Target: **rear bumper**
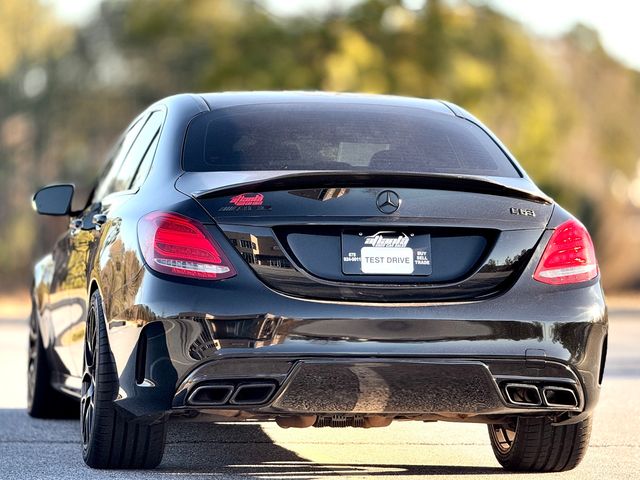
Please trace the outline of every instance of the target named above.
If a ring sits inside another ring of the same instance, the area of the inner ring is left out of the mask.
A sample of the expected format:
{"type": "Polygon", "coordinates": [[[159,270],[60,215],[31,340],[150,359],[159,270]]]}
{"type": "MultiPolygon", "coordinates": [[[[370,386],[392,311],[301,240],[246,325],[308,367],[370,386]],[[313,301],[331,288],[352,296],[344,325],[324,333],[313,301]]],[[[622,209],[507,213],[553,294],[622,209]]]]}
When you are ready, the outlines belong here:
{"type": "Polygon", "coordinates": [[[190,374],[182,384],[173,400],[173,409],[213,409],[249,411],[256,415],[386,415],[412,418],[443,417],[447,418],[483,415],[503,415],[512,413],[561,412],[581,412],[584,408],[584,390],[579,378],[571,368],[556,362],[532,360],[526,361],[497,359],[389,358],[346,358],[342,357],[294,359],[286,358],[255,359],[239,358],[220,360],[202,365],[190,374]],[[519,401],[506,393],[506,386],[525,384],[538,391],[538,398],[532,402],[519,401]],[[546,388],[560,388],[574,393],[575,404],[558,405],[546,399],[542,392],[546,388]],[[257,397],[242,396],[245,386],[254,387],[260,385],[272,385],[276,388],[260,390],[257,397]],[[229,396],[218,395],[219,386],[229,389],[229,396]],[[214,394],[207,402],[202,390],[210,389],[214,394]]]}
{"type": "Polygon", "coordinates": [[[137,417],[189,410],[213,412],[223,416],[267,418],[284,415],[319,414],[380,414],[419,419],[445,419],[462,420],[472,415],[482,422],[492,416],[567,412],[563,421],[576,421],[592,412],[599,396],[603,346],[607,333],[607,314],[599,282],[562,291],[535,284],[529,277],[526,289],[515,285],[506,295],[482,301],[423,305],[376,305],[307,301],[280,295],[266,289],[249,292],[222,285],[217,289],[183,285],[146,274],[140,295],[147,308],[126,313],[133,318],[110,320],[109,336],[120,378],[119,406],[137,417]],[[230,401],[238,385],[267,381],[276,386],[266,400],[258,404],[238,404],[230,401]],[[217,405],[190,405],[190,396],[197,387],[214,384],[230,385],[230,400],[217,405]],[[514,405],[505,394],[504,385],[509,382],[536,386],[541,397],[541,405],[514,405]],[[563,408],[545,405],[541,390],[547,386],[569,387],[578,401],[575,407],[563,408]]]}

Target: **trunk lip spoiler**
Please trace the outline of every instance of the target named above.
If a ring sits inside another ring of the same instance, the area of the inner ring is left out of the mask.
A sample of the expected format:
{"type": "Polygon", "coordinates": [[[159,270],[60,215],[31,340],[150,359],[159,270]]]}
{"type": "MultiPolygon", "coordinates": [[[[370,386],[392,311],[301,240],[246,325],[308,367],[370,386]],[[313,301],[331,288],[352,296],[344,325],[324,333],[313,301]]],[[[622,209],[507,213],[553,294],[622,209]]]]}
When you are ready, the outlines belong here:
{"type": "Polygon", "coordinates": [[[176,181],[175,186],[177,190],[196,199],[251,192],[261,192],[285,189],[323,187],[354,187],[358,186],[388,188],[422,188],[445,189],[459,182],[474,192],[515,197],[551,205],[554,201],[526,178],[518,178],[466,175],[393,172],[366,172],[335,170],[293,170],[291,171],[235,171],[201,172],[183,172],[176,181]],[[336,180],[330,186],[317,183],[329,180],[336,180]]]}

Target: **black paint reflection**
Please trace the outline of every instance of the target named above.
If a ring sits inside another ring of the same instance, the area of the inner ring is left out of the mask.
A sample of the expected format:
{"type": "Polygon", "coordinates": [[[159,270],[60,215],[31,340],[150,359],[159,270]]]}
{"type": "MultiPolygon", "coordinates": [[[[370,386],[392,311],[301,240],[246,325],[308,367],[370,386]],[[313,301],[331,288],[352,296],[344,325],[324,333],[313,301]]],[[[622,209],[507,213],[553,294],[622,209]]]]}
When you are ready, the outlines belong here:
{"type": "MultiPolygon", "coordinates": [[[[536,230],[505,231],[489,243],[482,241],[483,248],[490,246],[490,252],[481,257],[482,251],[465,267],[466,277],[453,282],[437,281],[436,275],[420,280],[404,277],[387,278],[384,285],[372,283],[368,277],[340,276],[341,280],[318,278],[301,266],[294,267],[294,254],[287,246],[287,233],[278,236],[275,229],[229,225],[220,225],[231,243],[263,281],[274,289],[297,296],[331,300],[387,302],[401,301],[411,302],[482,298],[501,292],[507,288],[527,264],[542,232],[536,230]],[[522,245],[531,245],[530,249],[522,249],[522,245]]],[[[340,229],[326,227],[324,238],[314,226],[313,241],[325,239],[325,244],[312,249],[315,262],[339,262],[340,229]],[[333,254],[335,245],[339,245],[337,253],[333,254]]],[[[450,235],[450,242],[465,242],[464,251],[474,251],[468,243],[474,241],[474,236],[456,237],[446,232],[439,235],[450,235]]],[[[431,235],[436,256],[439,248],[438,237],[431,235]]]]}

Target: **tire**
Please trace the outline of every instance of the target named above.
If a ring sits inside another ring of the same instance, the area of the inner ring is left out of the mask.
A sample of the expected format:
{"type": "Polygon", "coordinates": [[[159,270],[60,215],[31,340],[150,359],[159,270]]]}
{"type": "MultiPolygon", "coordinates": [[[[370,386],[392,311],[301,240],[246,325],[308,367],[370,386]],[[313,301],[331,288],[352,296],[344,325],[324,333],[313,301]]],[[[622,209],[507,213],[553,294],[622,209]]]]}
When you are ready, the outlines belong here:
{"type": "Polygon", "coordinates": [[[520,417],[515,420],[515,425],[488,425],[491,444],[497,460],[506,470],[538,472],[557,472],[570,470],[576,467],[584,457],[588,446],[591,429],[591,416],[576,424],[553,426],[551,419],[544,417],[520,417]]]}
{"type": "Polygon", "coordinates": [[[84,461],[89,467],[104,469],[147,469],[156,467],[161,461],[164,451],[166,432],[166,422],[162,420],[150,423],[127,415],[114,404],[120,386],[114,359],[109,346],[100,294],[96,292],[92,295],[85,337],[81,408],[81,429],[84,461]]]}
{"type": "Polygon", "coordinates": [[[52,385],[52,370],[49,365],[46,351],[44,347],[34,304],[32,304],[32,311],[30,319],[28,368],[27,373],[27,412],[32,418],[47,419],[77,419],[79,415],[79,405],[77,400],[54,389],[52,385]]]}

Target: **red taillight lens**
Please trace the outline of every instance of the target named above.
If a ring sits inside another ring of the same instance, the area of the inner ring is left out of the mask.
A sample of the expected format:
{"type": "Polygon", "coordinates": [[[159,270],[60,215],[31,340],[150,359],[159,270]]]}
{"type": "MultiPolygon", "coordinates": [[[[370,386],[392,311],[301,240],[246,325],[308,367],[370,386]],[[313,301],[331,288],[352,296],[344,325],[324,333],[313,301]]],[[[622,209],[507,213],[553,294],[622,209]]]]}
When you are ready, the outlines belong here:
{"type": "Polygon", "coordinates": [[[140,219],[138,226],[138,235],[142,253],[149,267],[159,272],[186,277],[215,280],[229,278],[236,274],[235,270],[219,247],[200,223],[192,219],[174,213],[160,212],[153,212],[140,219]]]}
{"type": "Polygon", "coordinates": [[[575,220],[569,220],[557,227],[550,238],[534,274],[534,279],[547,284],[560,285],[583,282],[595,278],[598,274],[598,267],[593,244],[590,236],[585,227],[579,222],[575,220]]]}

